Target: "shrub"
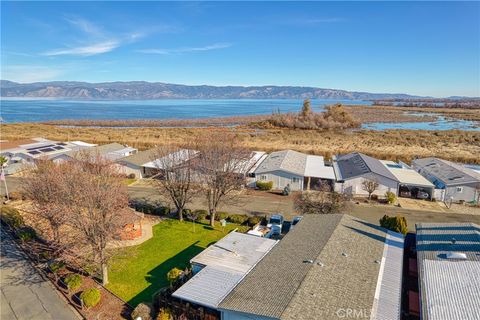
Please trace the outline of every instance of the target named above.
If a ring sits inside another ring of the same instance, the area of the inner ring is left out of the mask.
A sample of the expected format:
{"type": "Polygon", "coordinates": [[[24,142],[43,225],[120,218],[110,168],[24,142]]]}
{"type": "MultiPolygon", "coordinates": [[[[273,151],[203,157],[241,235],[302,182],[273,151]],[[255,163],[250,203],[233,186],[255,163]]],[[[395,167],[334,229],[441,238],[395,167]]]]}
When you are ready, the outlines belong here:
{"type": "Polygon", "coordinates": [[[23,200],[25,199],[24,195],[21,192],[15,191],[11,192],[10,191],[9,196],[10,200],[23,200]]]}
{"type": "Polygon", "coordinates": [[[261,222],[262,220],[262,218],[257,216],[252,216],[248,218],[247,223],[250,226],[254,226],[261,222]]]}
{"type": "Polygon", "coordinates": [[[266,191],[271,190],[273,187],[273,181],[258,181],[257,180],[256,185],[259,190],[266,191]]]}
{"type": "Polygon", "coordinates": [[[233,223],[240,224],[244,224],[250,218],[246,215],[238,214],[233,214],[228,216],[228,221],[232,222],[233,223]]]}
{"type": "Polygon", "coordinates": [[[17,228],[21,227],[24,223],[23,217],[22,217],[17,209],[10,207],[6,206],[2,206],[1,208],[0,215],[1,220],[13,228],[17,228]]]}
{"type": "Polygon", "coordinates": [[[88,308],[90,308],[96,306],[99,302],[101,298],[101,294],[99,290],[96,288],[90,288],[88,289],[87,289],[81,293],[80,297],[84,305],[88,308]]]}
{"type": "Polygon", "coordinates": [[[385,194],[386,199],[389,204],[393,204],[395,202],[396,198],[396,197],[395,193],[389,191],[388,190],[385,194]]]}
{"type": "Polygon", "coordinates": [[[157,320],[169,320],[173,319],[173,315],[170,309],[168,308],[161,308],[159,313],[157,317],[157,320]]]}
{"type": "Polygon", "coordinates": [[[182,209],[183,216],[186,217],[186,216],[191,214],[191,209],[182,209]]]}
{"type": "Polygon", "coordinates": [[[55,261],[51,263],[50,263],[49,267],[51,271],[55,274],[56,274],[63,269],[64,269],[65,265],[65,263],[61,261],[55,261]]]}
{"type": "Polygon", "coordinates": [[[224,220],[228,219],[229,216],[228,213],[224,212],[216,212],[215,219],[217,221],[224,220]]]}
{"type": "Polygon", "coordinates": [[[194,211],[194,212],[197,216],[199,221],[200,220],[204,220],[206,219],[208,215],[208,211],[203,209],[199,209],[194,211]]]}
{"type": "Polygon", "coordinates": [[[64,282],[67,286],[69,290],[75,290],[79,288],[81,286],[82,282],[82,278],[80,275],[76,274],[70,274],[65,277],[64,282]]]}
{"type": "Polygon", "coordinates": [[[405,235],[408,233],[408,230],[406,218],[401,216],[397,216],[389,217],[388,215],[384,215],[380,220],[380,226],[381,226],[392,231],[401,233],[405,235]]]}
{"type": "Polygon", "coordinates": [[[135,179],[136,177],[135,173],[131,173],[127,175],[127,178],[130,179],[135,179]]]}
{"type": "Polygon", "coordinates": [[[170,283],[171,284],[175,282],[181,275],[184,272],[176,267],[172,269],[167,273],[167,278],[170,283]]]}
{"type": "Polygon", "coordinates": [[[168,207],[164,207],[163,206],[155,208],[154,213],[156,215],[162,216],[166,216],[170,214],[170,208],[168,207]]]}
{"type": "Polygon", "coordinates": [[[377,201],[378,199],[378,195],[374,194],[372,194],[370,198],[372,200],[373,200],[377,201]]]}
{"type": "Polygon", "coordinates": [[[140,318],[143,320],[151,320],[152,318],[152,311],[151,307],[147,304],[143,303],[141,303],[132,311],[131,316],[132,320],[137,320],[135,319],[140,318]]]}
{"type": "Polygon", "coordinates": [[[16,233],[16,234],[20,240],[24,241],[22,242],[27,242],[32,240],[36,237],[36,233],[34,229],[30,227],[22,227],[22,228],[17,230],[16,233]]]}

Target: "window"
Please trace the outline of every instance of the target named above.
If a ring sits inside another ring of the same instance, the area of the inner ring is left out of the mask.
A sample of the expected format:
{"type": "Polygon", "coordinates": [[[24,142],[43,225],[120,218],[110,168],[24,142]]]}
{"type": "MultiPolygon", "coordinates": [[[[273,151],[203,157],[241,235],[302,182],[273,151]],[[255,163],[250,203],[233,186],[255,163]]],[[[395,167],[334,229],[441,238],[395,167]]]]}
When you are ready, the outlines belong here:
{"type": "Polygon", "coordinates": [[[458,193],[462,193],[463,191],[463,187],[456,187],[456,192],[458,193]]]}
{"type": "Polygon", "coordinates": [[[265,175],[261,175],[260,180],[264,180],[263,181],[267,180],[267,176],[265,175]]]}
{"type": "Polygon", "coordinates": [[[300,180],[296,177],[293,177],[292,179],[292,183],[298,183],[299,181],[300,180]]]}

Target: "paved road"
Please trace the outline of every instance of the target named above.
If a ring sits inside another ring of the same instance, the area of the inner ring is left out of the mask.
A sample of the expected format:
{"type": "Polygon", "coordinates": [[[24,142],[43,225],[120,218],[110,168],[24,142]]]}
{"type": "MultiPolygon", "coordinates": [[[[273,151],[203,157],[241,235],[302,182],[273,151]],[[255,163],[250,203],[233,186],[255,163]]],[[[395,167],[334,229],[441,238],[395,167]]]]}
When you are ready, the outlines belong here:
{"type": "Polygon", "coordinates": [[[51,283],[43,279],[28,261],[26,257],[3,230],[0,230],[1,236],[0,287],[1,294],[0,299],[0,319],[4,320],[25,320],[29,319],[34,320],[47,320],[51,319],[60,320],[79,320],[77,316],[55,290],[51,283]]]}

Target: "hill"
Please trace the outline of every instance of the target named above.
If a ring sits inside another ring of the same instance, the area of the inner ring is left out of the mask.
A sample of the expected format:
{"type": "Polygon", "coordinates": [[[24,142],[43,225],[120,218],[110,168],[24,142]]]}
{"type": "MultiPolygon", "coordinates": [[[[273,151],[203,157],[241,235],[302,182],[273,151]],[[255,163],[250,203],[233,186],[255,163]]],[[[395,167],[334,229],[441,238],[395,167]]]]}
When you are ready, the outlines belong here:
{"type": "Polygon", "coordinates": [[[168,99],[287,99],[303,99],[307,98],[326,99],[357,100],[390,99],[408,99],[421,97],[404,94],[372,93],[364,92],[355,92],[343,90],[293,86],[220,86],[198,85],[184,85],[154,82],[135,81],[127,82],[112,82],[96,83],[64,81],[26,83],[18,83],[6,80],[1,80],[1,97],[44,98],[65,98],[77,100],[115,100],[168,99]]]}

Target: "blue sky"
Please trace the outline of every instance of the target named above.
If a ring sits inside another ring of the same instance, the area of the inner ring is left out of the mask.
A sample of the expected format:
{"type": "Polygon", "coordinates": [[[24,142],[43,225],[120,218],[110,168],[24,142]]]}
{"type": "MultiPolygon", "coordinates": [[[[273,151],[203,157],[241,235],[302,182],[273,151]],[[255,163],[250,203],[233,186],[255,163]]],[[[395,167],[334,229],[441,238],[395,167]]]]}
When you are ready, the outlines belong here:
{"type": "Polygon", "coordinates": [[[293,85],[375,92],[399,92],[422,95],[441,96],[459,95],[480,96],[480,2],[199,2],[9,2],[1,1],[1,78],[21,82],[71,80],[95,82],[140,80],[187,84],[232,85],[293,85]]]}

